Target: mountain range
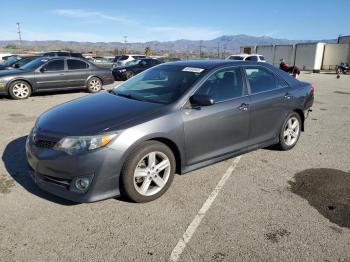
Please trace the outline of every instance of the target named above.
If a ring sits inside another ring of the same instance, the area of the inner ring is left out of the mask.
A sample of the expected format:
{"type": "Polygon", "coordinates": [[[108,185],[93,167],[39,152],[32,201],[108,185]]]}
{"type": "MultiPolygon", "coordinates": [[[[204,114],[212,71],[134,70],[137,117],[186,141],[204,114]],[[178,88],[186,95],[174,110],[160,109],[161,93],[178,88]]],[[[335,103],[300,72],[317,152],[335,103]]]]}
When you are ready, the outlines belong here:
{"type": "MultiPolygon", "coordinates": [[[[81,52],[97,51],[103,53],[118,53],[126,47],[129,52],[133,51],[138,52],[144,52],[146,47],[150,47],[154,53],[162,54],[167,53],[198,53],[200,48],[205,53],[238,53],[241,46],[269,45],[284,44],[290,44],[316,42],[321,42],[332,43],[337,41],[335,39],[317,40],[292,40],[269,37],[270,36],[255,36],[241,34],[237,35],[224,35],[211,40],[189,40],[183,39],[172,41],[167,41],[163,42],[157,41],[127,43],[127,44],[120,42],[81,42],[56,40],[38,41],[32,41],[22,40],[21,45],[22,50],[44,51],[53,50],[69,50],[81,52]]],[[[18,40],[0,40],[0,47],[16,46],[20,45],[18,40]]]]}

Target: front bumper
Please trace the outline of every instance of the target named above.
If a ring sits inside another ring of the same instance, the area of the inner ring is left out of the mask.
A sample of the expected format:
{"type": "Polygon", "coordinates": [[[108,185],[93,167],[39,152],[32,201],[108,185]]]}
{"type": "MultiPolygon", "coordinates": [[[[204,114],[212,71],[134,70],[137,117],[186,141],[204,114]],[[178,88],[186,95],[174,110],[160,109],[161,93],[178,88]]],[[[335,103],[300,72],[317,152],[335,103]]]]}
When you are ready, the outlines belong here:
{"type": "Polygon", "coordinates": [[[2,82],[0,82],[0,94],[7,94],[6,87],[6,83],[2,82]]]}
{"type": "Polygon", "coordinates": [[[121,159],[120,153],[113,149],[107,147],[93,151],[73,156],[56,150],[44,148],[40,148],[33,144],[29,137],[26,142],[26,153],[28,162],[33,170],[31,175],[35,183],[43,190],[68,200],[81,203],[98,201],[120,195],[119,184],[119,177],[121,166],[119,159],[121,159]],[[73,184],[74,178],[84,176],[92,177],[92,181],[88,189],[85,193],[76,192],[73,188],[73,184]]]}
{"type": "Polygon", "coordinates": [[[117,70],[113,70],[113,75],[115,80],[118,81],[125,81],[126,79],[126,75],[125,73],[127,72],[120,72],[117,70]]]}

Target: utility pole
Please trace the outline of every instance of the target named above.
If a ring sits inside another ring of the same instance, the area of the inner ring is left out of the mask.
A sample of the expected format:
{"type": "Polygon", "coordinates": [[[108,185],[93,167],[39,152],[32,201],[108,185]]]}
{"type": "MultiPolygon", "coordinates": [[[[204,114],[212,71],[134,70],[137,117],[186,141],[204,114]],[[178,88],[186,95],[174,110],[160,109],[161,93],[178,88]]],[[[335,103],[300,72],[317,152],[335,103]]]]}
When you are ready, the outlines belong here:
{"type": "Polygon", "coordinates": [[[18,21],[16,24],[18,36],[19,38],[19,46],[21,47],[22,42],[21,33],[20,24],[18,21]]]}
{"type": "Polygon", "coordinates": [[[128,44],[127,40],[127,36],[124,36],[124,44],[125,48],[124,46],[125,51],[125,55],[127,52],[127,42],[128,44]]]}
{"type": "Polygon", "coordinates": [[[201,59],[202,57],[202,48],[203,40],[200,40],[199,53],[201,59]]]}
{"type": "Polygon", "coordinates": [[[217,55],[220,60],[220,42],[218,42],[217,51],[217,55]]]}

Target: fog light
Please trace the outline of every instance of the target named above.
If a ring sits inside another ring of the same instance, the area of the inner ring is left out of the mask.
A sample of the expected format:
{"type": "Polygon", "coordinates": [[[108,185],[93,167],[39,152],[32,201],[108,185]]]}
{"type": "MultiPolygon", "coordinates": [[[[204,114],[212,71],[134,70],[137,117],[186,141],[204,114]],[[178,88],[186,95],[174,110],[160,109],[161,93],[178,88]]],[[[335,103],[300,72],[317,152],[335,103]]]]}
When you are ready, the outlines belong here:
{"type": "Polygon", "coordinates": [[[91,181],[89,177],[80,177],[76,178],[74,185],[76,186],[74,187],[80,191],[85,191],[87,190],[89,186],[91,181]]]}

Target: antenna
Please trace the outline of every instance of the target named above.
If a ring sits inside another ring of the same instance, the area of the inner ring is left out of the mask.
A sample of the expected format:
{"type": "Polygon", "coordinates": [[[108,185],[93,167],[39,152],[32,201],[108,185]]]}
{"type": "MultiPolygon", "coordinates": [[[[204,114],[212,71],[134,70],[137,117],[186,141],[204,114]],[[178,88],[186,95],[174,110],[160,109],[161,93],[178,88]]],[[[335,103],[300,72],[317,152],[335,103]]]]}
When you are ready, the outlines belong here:
{"type": "Polygon", "coordinates": [[[21,33],[20,24],[18,21],[16,24],[18,36],[19,38],[19,44],[21,47],[22,38],[21,37],[21,33]]]}

